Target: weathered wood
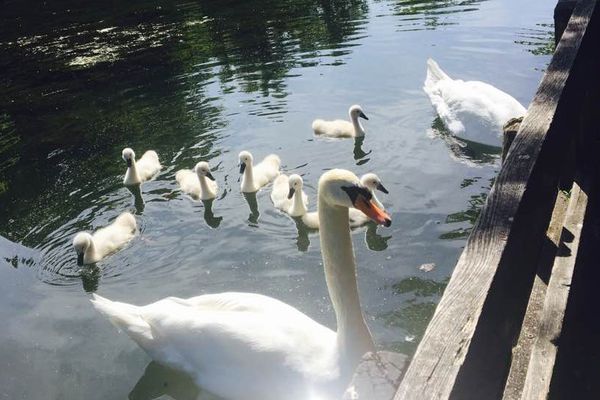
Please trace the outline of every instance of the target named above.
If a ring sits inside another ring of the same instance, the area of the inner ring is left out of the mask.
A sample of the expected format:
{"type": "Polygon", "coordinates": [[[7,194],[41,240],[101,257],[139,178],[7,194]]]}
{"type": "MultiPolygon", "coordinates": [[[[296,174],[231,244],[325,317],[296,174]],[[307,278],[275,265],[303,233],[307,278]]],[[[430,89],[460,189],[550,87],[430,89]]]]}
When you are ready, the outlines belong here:
{"type": "Polygon", "coordinates": [[[546,233],[548,240],[544,245],[541,253],[534,282],[517,344],[513,347],[511,364],[504,391],[503,400],[517,400],[521,398],[527,372],[527,366],[531,357],[531,353],[538,333],[547,286],[552,266],[559,244],[569,200],[565,194],[561,192],[557,197],[549,226],[546,233]]]}
{"type": "Polygon", "coordinates": [[[406,370],[408,362],[408,357],[403,354],[384,351],[380,351],[375,354],[371,352],[365,354],[355,372],[351,383],[343,396],[343,400],[392,400],[396,390],[406,370]]]}
{"type": "Polygon", "coordinates": [[[570,143],[569,125],[577,105],[576,59],[584,41],[586,30],[596,4],[596,0],[581,0],[577,5],[509,153],[456,267],[451,279],[402,382],[396,394],[396,399],[493,399],[501,397],[510,361],[510,349],[518,334],[532,284],[539,253],[543,243],[556,193],[563,150],[570,143]]]}
{"type": "Polygon", "coordinates": [[[511,118],[503,127],[503,139],[502,154],[501,159],[503,163],[507,155],[519,129],[521,123],[524,117],[521,117],[515,118],[511,118]]]}
{"type": "Polygon", "coordinates": [[[545,298],[540,327],[530,360],[522,397],[522,400],[545,400],[548,396],[552,374],[555,362],[559,338],[561,333],[575,264],[577,257],[583,221],[588,206],[588,195],[575,183],[571,192],[571,196],[563,230],[561,237],[561,245],[566,247],[560,250],[555,260],[545,298]]]}
{"type": "Polygon", "coordinates": [[[575,6],[578,0],[559,0],[556,5],[554,11],[555,45],[559,42],[571,16],[575,6]]]}

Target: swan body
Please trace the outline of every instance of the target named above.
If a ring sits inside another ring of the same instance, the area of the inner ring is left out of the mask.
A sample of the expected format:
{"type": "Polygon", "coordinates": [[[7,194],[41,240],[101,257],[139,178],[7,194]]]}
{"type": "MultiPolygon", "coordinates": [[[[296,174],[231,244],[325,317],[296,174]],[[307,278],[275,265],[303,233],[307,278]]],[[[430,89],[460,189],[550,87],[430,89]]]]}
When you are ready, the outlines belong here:
{"type": "Polygon", "coordinates": [[[77,254],[79,265],[87,264],[91,264],[99,261],[108,255],[120,249],[132,239],[135,235],[137,228],[136,220],[132,214],[128,212],[124,212],[118,216],[114,222],[107,226],[99,229],[92,234],[85,232],[80,232],[76,234],[73,240],[73,246],[77,254]]]}
{"type": "Polygon", "coordinates": [[[185,169],[177,171],[175,178],[183,192],[189,194],[192,198],[202,200],[210,200],[215,198],[218,190],[218,186],[212,174],[208,162],[202,161],[197,163],[193,170],[185,169]]]}
{"type": "Polygon", "coordinates": [[[275,207],[294,217],[300,216],[306,213],[306,208],[308,204],[308,198],[302,189],[303,185],[303,180],[299,175],[295,174],[289,176],[282,174],[277,177],[273,183],[273,188],[271,194],[271,199],[275,207]]]}
{"type": "Polygon", "coordinates": [[[320,119],[315,119],[312,123],[312,129],[316,135],[339,138],[347,138],[362,137],[366,134],[358,118],[368,119],[359,105],[354,105],[349,108],[348,114],[349,112],[350,121],[342,120],[336,120],[328,121],[320,119]]]}
{"type": "Polygon", "coordinates": [[[321,177],[319,185],[319,218],[322,227],[320,236],[325,275],[337,322],[337,333],[318,323],[293,307],[275,299],[257,294],[228,292],[183,299],[170,297],[145,306],[137,306],[113,301],[94,295],[91,301],[97,310],[108,317],[113,324],[124,331],[155,360],[190,374],[198,385],[226,399],[301,400],[316,398],[340,398],[363,354],[375,348],[360,307],[356,279],[356,270],[348,221],[348,208],[357,206],[364,210],[377,222],[389,226],[391,219],[371,202],[368,190],[360,185],[358,178],[350,172],[341,170],[330,170],[321,177]]]}
{"type": "Polygon", "coordinates": [[[509,119],[524,115],[527,111],[516,99],[499,89],[489,84],[478,81],[466,81],[450,78],[433,59],[427,59],[427,76],[423,88],[440,118],[453,135],[473,141],[491,145],[498,145],[498,138],[502,133],[502,127],[509,119]]]}
{"type": "Polygon", "coordinates": [[[124,181],[124,185],[134,185],[142,183],[150,179],[159,172],[162,167],[159,161],[158,155],[155,151],[151,150],[146,151],[140,159],[136,161],[135,154],[131,148],[125,148],[122,152],[122,157],[127,164],[127,170],[125,174],[124,181]]]}
{"type": "Polygon", "coordinates": [[[274,154],[267,155],[259,164],[253,165],[253,157],[250,152],[246,151],[239,152],[240,168],[240,173],[243,174],[241,184],[241,191],[245,193],[252,193],[256,192],[261,188],[270,182],[280,174],[279,170],[281,162],[279,157],[274,154]]]}

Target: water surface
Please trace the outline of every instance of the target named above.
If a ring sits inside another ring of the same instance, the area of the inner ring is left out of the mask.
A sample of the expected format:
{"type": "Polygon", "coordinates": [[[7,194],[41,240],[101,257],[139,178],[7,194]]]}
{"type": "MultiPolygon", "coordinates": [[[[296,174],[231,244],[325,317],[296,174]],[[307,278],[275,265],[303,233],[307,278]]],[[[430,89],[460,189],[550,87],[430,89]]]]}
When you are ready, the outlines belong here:
{"type": "Polygon", "coordinates": [[[93,310],[88,300],[90,292],[140,305],[170,295],[182,297],[228,290],[259,292],[285,301],[332,328],[334,319],[323,276],[318,238],[272,208],[267,189],[249,201],[239,192],[237,153],[249,149],[258,159],[271,152],[281,155],[285,172],[302,174],[312,207],[316,204],[316,182],[323,171],[338,166],[358,173],[377,172],[391,194],[379,196],[394,218],[391,228],[369,226],[353,232],[362,304],[376,343],[382,348],[412,354],[430,318],[499,167],[497,148],[458,141],[445,133],[422,90],[427,56],[435,58],[452,77],[486,81],[508,92],[524,104],[529,104],[552,50],[551,3],[515,1],[321,0],[160,2],[135,0],[122,4],[60,0],[42,5],[29,1],[5,1],[0,23],[0,317],[5,321],[0,331],[0,397],[8,399],[153,399],[165,394],[180,400],[197,397],[199,390],[185,377],[151,362],[146,354],[93,310]],[[70,242],[75,232],[103,227],[123,211],[135,212],[141,232],[127,248],[92,267],[78,268],[70,242]],[[361,142],[314,139],[309,125],[315,117],[345,118],[348,106],[360,102],[370,119],[364,123],[368,136],[361,142]],[[192,167],[199,160],[209,161],[220,186],[220,196],[209,208],[179,192],[173,176],[178,169],[192,167]],[[119,155],[129,145],[139,154],[155,148],[165,166],[156,179],[143,185],[140,193],[132,193],[121,184],[125,166],[119,155]]]}

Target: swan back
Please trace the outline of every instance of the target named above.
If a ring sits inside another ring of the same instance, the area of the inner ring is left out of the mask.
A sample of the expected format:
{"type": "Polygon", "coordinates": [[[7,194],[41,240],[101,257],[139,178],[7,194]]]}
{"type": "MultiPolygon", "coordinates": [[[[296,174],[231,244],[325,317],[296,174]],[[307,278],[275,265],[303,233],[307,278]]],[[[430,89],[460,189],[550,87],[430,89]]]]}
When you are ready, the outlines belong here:
{"type": "Polygon", "coordinates": [[[159,172],[162,167],[159,160],[158,155],[154,150],[147,150],[143,155],[137,163],[138,170],[142,181],[146,181],[150,179],[159,172]]]}
{"type": "Polygon", "coordinates": [[[439,66],[434,60],[430,59],[427,62],[427,76],[423,88],[440,118],[453,134],[470,140],[497,146],[497,137],[501,135],[503,124],[511,118],[520,116],[526,113],[526,109],[514,98],[501,90],[489,84],[478,81],[464,81],[450,78],[439,66]]]}

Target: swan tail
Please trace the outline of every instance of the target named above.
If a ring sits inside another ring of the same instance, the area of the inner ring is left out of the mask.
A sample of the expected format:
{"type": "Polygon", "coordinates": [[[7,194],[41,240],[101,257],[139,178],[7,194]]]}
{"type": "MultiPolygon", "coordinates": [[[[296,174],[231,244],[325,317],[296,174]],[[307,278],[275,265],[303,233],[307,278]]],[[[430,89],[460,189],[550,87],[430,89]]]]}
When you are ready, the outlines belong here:
{"type": "Polygon", "coordinates": [[[322,134],[323,132],[323,126],[325,121],[321,119],[316,119],[312,122],[312,124],[311,126],[316,135],[317,134],[322,134]]]}
{"type": "Polygon", "coordinates": [[[277,169],[279,169],[281,162],[280,157],[274,154],[271,154],[266,157],[265,156],[265,161],[271,163],[276,166],[277,169]]]}
{"type": "Polygon", "coordinates": [[[427,61],[427,75],[425,83],[425,87],[430,86],[442,80],[452,80],[439,66],[433,59],[429,58],[427,61]]]}
{"type": "Polygon", "coordinates": [[[111,323],[119,329],[124,331],[135,341],[143,347],[154,339],[153,338],[150,325],[140,316],[139,307],[124,303],[111,301],[93,293],[91,302],[96,310],[108,317],[111,323]]]}

